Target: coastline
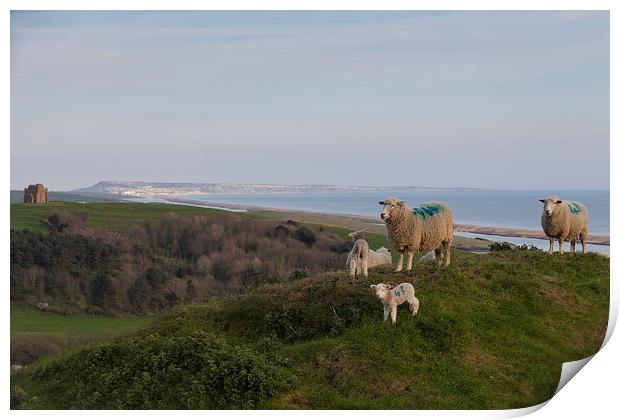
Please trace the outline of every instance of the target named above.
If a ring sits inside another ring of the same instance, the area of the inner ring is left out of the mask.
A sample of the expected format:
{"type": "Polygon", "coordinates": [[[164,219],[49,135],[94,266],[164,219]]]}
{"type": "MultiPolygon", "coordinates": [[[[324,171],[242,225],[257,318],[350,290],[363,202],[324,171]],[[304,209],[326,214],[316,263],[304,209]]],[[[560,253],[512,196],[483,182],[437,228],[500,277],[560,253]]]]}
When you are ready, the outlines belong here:
{"type": "MultiPolygon", "coordinates": [[[[185,199],[172,195],[163,195],[158,198],[168,203],[190,205],[237,211],[247,211],[266,214],[273,217],[296,218],[309,223],[320,223],[338,225],[355,229],[366,227],[369,231],[377,233],[385,233],[384,223],[377,217],[371,217],[362,215],[318,212],[314,211],[285,209],[238,204],[234,204],[185,199]]],[[[455,224],[454,231],[459,232],[507,237],[515,237],[545,240],[547,239],[543,231],[521,228],[500,227],[465,224],[455,224]]],[[[610,246],[610,235],[590,235],[587,244],[610,246]]]]}

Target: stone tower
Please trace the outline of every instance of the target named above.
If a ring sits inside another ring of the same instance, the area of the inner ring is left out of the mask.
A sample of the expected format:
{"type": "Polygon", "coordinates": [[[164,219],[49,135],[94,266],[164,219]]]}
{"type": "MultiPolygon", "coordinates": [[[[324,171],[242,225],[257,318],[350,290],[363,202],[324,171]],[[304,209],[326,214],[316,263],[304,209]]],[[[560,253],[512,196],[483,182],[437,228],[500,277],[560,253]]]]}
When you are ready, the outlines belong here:
{"type": "Polygon", "coordinates": [[[37,184],[35,185],[30,185],[24,189],[24,203],[48,203],[48,189],[41,184],[37,184]]]}

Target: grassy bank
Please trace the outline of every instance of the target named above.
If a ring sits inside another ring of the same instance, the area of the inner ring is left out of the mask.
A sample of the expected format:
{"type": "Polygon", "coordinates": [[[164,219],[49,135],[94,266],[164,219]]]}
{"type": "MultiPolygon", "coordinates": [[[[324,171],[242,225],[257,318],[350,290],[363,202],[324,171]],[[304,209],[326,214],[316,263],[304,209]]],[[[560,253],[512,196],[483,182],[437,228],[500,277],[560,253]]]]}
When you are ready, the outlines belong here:
{"type": "MultiPolygon", "coordinates": [[[[89,203],[65,202],[59,201],[46,204],[11,204],[11,218],[10,223],[12,229],[27,229],[43,231],[48,230],[43,221],[47,215],[56,212],[80,213],[84,212],[88,213],[88,220],[91,227],[112,229],[147,220],[160,220],[172,212],[182,215],[211,215],[225,212],[220,210],[187,206],[151,203],[147,204],[141,203],[123,203],[117,202],[89,203]]],[[[247,215],[240,213],[240,217],[247,217],[247,215]]]]}
{"type": "Polygon", "coordinates": [[[51,333],[85,335],[91,334],[98,335],[115,335],[133,332],[145,326],[155,318],[146,316],[138,317],[114,317],[84,314],[64,315],[48,312],[43,312],[35,308],[11,305],[10,323],[11,327],[11,334],[28,333],[51,333]]]}
{"type": "Polygon", "coordinates": [[[100,341],[132,333],[144,327],[153,321],[156,317],[112,317],[82,314],[63,315],[50,312],[43,312],[37,309],[23,306],[11,305],[10,325],[11,341],[11,363],[20,365],[29,364],[39,358],[77,349],[86,344],[100,341]]]}
{"type": "Polygon", "coordinates": [[[531,250],[518,250],[479,255],[462,253],[455,255],[451,267],[438,269],[430,263],[415,266],[415,277],[375,269],[369,279],[350,280],[344,271],[326,273],[299,280],[262,286],[239,295],[218,298],[206,305],[181,307],[131,336],[38,362],[11,376],[13,408],[400,408],[419,409],[516,408],[536,404],[549,398],[557,386],[562,362],[583,358],[598,350],[606,330],[609,295],[609,259],[595,254],[554,256],[531,250]],[[412,317],[402,308],[395,326],[382,322],[382,306],[367,287],[372,283],[412,281],[421,303],[419,315],[412,317]]]}

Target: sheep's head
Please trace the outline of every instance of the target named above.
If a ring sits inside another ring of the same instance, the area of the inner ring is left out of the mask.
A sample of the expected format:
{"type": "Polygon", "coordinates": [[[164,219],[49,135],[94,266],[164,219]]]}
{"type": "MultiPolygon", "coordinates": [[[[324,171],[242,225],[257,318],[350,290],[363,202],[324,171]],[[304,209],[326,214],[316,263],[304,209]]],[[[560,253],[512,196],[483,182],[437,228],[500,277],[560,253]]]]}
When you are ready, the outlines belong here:
{"type": "Polygon", "coordinates": [[[381,300],[385,300],[387,298],[389,291],[393,286],[389,284],[380,283],[376,285],[370,285],[370,288],[373,289],[376,296],[378,298],[381,300]]]}
{"type": "Polygon", "coordinates": [[[383,210],[381,214],[381,219],[386,221],[390,219],[391,215],[396,212],[400,209],[402,209],[406,207],[405,201],[399,200],[395,198],[389,198],[384,201],[380,201],[379,204],[383,206],[383,210]]]}
{"type": "Polygon", "coordinates": [[[364,235],[367,229],[365,227],[364,229],[350,233],[349,234],[349,235],[352,239],[354,241],[361,239],[364,239],[364,235]]]}
{"type": "Polygon", "coordinates": [[[556,206],[562,203],[562,200],[558,197],[554,195],[543,199],[538,200],[543,203],[544,203],[544,210],[547,215],[547,216],[551,216],[555,210],[556,206]]]}

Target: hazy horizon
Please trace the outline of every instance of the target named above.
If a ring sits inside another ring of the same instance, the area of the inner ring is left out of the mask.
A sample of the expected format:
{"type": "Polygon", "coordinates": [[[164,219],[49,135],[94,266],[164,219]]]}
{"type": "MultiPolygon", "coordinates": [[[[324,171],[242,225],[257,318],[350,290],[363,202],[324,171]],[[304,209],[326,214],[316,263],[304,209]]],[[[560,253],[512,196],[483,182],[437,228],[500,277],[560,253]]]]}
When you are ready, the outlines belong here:
{"type": "Polygon", "coordinates": [[[609,11],[461,12],[111,12],[12,11],[11,20],[11,189],[20,190],[37,181],[56,191],[68,191],[106,180],[135,180],[149,182],[238,183],[304,185],[417,186],[435,188],[462,188],[574,190],[609,190],[609,11]]]}

